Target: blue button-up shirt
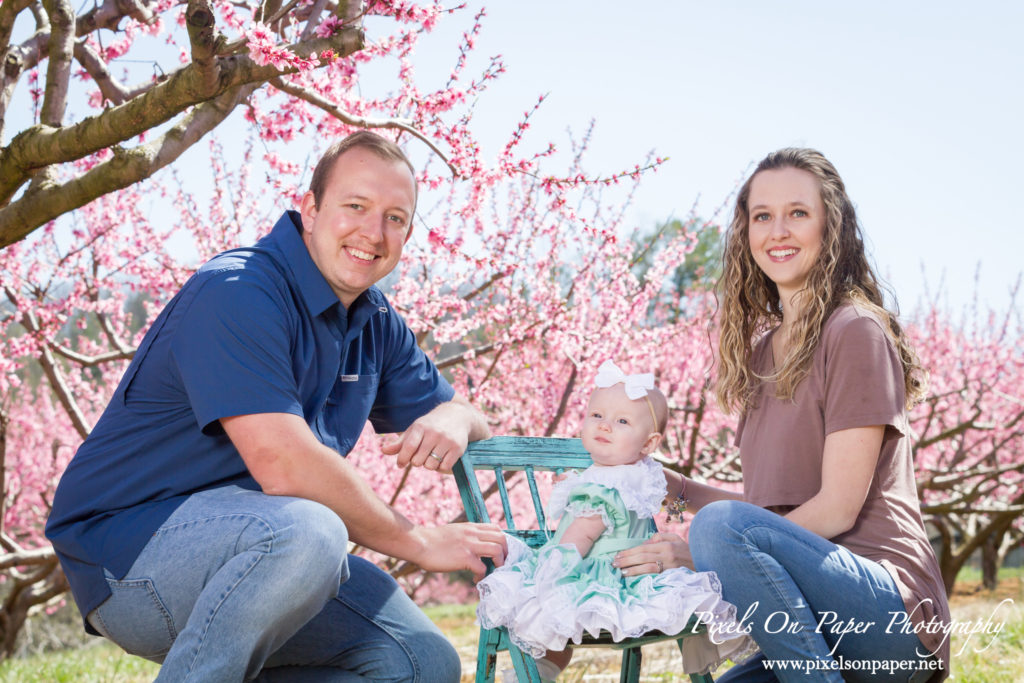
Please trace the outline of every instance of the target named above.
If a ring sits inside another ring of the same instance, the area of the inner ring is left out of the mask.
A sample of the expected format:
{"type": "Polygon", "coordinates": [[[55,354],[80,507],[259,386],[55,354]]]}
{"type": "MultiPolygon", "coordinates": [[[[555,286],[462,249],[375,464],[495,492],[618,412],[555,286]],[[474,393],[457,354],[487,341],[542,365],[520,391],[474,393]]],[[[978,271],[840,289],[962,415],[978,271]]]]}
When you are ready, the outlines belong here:
{"type": "Polygon", "coordinates": [[[287,211],[269,235],[250,247],[228,251],[207,262],[169,303],[146,334],[104,414],[72,460],[58,485],[46,531],[60,558],[78,606],[85,616],[109,596],[104,569],[119,578],[125,575],[152,534],[191,493],[231,484],[260,490],[220,423],[221,417],[282,411],[304,417],[319,441],[345,455],[352,448],[368,419],[379,433],[401,431],[438,404],[451,399],[455,392],[417,345],[413,333],[375,286],[365,292],[346,310],[312,260],[302,239],[299,214],[287,211]]]}

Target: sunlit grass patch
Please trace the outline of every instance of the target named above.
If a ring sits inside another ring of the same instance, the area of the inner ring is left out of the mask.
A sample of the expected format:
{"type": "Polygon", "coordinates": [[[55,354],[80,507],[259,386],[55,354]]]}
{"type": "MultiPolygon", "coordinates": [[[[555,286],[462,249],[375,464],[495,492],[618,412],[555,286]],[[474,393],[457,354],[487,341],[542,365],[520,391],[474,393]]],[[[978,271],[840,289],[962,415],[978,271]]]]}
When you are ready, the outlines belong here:
{"type": "Polygon", "coordinates": [[[160,670],[158,665],[138,657],[126,654],[111,643],[97,639],[94,643],[84,647],[45,654],[7,660],[0,664],[0,683],[150,683],[160,670]]]}
{"type": "MultiPolygon", "coordinates": [[[[1003,624],[998,634],[955,635],[952,640],[952,680],[970,683],[1015,683],[1024,679],[1024,577],[1017,571],[1003,574],[997,591],[984,591],[979,588],[980,577],[959,582],[950,604],[954,619],[959,622],[1003,624]]],[[[124,653],[106,641],[90,638],[87,645],[45,654],[17,657],[0,663],[0,683],[138,683],[152,681],[160,668],[155,664],[124,653]]],[[[463,662],[463,683],[470,683],[475,678],[478,629],[475,620],[475,604],[428,606],[425,612],[454,643],[463,662]]],[[[613,683],[618,680],[621,652],[607,648],[579,649],[571,664],[559,679],[561,683],[613,683]]],[[[676,683],[690,680],[680,672],[681,659],[674,643],[670,641],[644,647],[641,680],[659,683],[676,683]]],[[[499,658],[498,671],[510,667],[507,658],[499,658]]]]}

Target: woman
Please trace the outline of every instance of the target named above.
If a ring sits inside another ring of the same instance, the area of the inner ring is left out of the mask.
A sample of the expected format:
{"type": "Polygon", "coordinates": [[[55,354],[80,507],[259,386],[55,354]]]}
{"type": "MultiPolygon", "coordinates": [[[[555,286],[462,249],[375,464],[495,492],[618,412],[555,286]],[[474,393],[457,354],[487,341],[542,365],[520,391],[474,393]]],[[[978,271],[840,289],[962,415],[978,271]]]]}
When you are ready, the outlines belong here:
{"type": "Polygon", "coordinates": [[[646,545],[619,554],[618,565],[631,575],[692,562],[698,570],[718,572],[725,599],[735,604],[762,654],[724,674],[719,681],[848,680],[939,681],[948,674],[949,646],[943,627],[950,619],[941,576],[922,521],[915,483],[906,409],[923,395],[922,370],[895,316],[885,309],[878,282],[867,261],[853,205],[834,166],[815,150],[787,148],[766,156],[740,191],[726,243],[722,273],[717,398],[724,407],[741,413],[736,435],[745,483],[742,497],[668,472],[670,493],[697,511],[689,531],[689,544],[672,534],[659,534],[646,545]]]}

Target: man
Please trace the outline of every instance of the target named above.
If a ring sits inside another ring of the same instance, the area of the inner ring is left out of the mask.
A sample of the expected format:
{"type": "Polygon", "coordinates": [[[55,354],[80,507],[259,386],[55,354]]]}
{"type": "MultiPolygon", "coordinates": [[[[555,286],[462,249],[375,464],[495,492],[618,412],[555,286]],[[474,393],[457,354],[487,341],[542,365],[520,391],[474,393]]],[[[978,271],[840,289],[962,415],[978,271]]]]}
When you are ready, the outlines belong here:
{"type": "Polygon", "coordinates": [[[368,418],[378,431],[402,433],[383,447],[401,465],[448,471],[470,441],[490,436],[484,417],[456,394],[418,347],[411,332],[374,284],[394,269],[409,236],[417,197],[412,166],[398,147],[373,133],[358,132],[335,144],[319,162],[298,213],[289,210],[256,246],[224,252],[201,267],[154,322],[98,424],[72,460],[58,487],[47,528],[90,632],[102,634],[132,653],[163,663],[158,681],[311,680],[459,680],[459,661],[452,647],[388,575],[365,560],[346,555],[349,540],[436,572],[468,569],[482,576],[484,555],[502,562],[505,542],[494,525],[416,526],[381,500],[345,458],[368,418]]]}

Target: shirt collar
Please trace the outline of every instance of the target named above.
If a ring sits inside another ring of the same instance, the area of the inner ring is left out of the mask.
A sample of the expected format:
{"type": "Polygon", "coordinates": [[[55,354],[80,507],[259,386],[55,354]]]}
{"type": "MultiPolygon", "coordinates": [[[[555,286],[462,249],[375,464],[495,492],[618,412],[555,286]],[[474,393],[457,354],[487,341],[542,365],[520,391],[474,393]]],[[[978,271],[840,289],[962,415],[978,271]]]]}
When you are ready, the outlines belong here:
{"type": "Polygon", "coordinates": [[[363,321],[375,310],[384,310],[386,300],[383,294],[376,286],[372,286],[357,297],[347,311],[310,256],[308,249],[301,236],[301,217],[297,211],[287,210],[276,223],[268,238],[279,248],[308,309],[313,315],[319,315],[336,306],[339,317],[348,320],[350,324],[356,320],[363,321]],[[369,309],[367,313],[357,314],[363,308],[369,309]]]}

